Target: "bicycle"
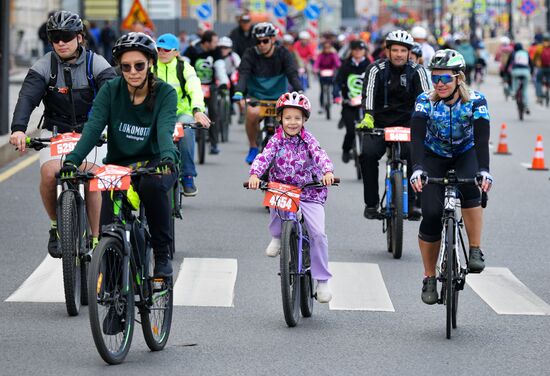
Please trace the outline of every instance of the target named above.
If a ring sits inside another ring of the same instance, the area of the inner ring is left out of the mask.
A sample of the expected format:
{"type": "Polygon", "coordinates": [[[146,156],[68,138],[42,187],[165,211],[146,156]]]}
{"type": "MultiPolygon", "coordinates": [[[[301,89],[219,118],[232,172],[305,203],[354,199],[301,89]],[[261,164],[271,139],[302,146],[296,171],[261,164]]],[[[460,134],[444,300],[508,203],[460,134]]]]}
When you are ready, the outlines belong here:
{"type": "MultiPolygon", "coordinates": [[[[443,224],[441,243],[436,269],[437,280],[441,283],[440,297],[437,303],[446,305],[446,338],[450,340],[452,330],[457,328],[457,316],[459,291],[463,290],[468,272],[468,259],[463,234],[463,220],[460,214],[460,208],[458,184],[480,184],[480,177],[470,178],[457,178],[455,170],[449,170],[444,178],[434,178],[422,175],[423,184],[434,184],[443,185],[445,190],[442,220],[443,224]],[[456,248],[461,247],[462,253],[456,248]]],[[[485,209],[487,202],[487,193],[482,191],[481,200],[481,206],[485,209]]]]}
{"type": "Polygon", "coordinates": [[[222,90],[218,90],[217,93],[218,98],[217,103],[218,106],[219,132],[221,142],[228,142],[229,127],[231,122],[231,102],[229,97],[229,93],[222,90]]]}
{"type": "Polygon", "coordinates": [[[330,112],[332,99],[331,96],[332,84],[334,77],[334,70],[330,69],[324,69],[319,72],[320,81],[321,85],[321,106],[325,111],[327,120],[330,120],[331,116],[330,112]]]}
{"type": "MultiPolygon", "coordinates": [[[[56,206],[59,240],[57,246],[61,248],[64,292],[67,312],[69,316],[75,316],[79,314],[82,305],[88,305],[87,284],[87,276],[88,264],[91,259],[92,250],[91,241],[91,231],[87,216],[85,186],[94,175],[88,171],[79,171],[70,178],[62,178],[58,172],[55,176],[56,180],[57,201],[56,206]]],[[[26,138],[26,147],[38,150],[49,147],[52,156],[63,157],[71,152],[80,138],[80,133],[73,132],[58,134],[55,126],[51,138],[26,138]]],[[[98,141],[97,146],[103,145],[107,140],[103,138],[98,141]]]]}
{"type": "MultiPolygon", "coordinates": [[[[360,161],[359,157],[363,151],[362,147],[363,143],[363,136],[362,132],[355,131],[355,138],[354,142],[352,146],[352,152],[354,161],[354,165],[356,172],[357,179],[360,180],[362,179],[362,174],[360,161]]],[[[357,114],[355,126],[360,123],[364,115],[363,110],[361,106],[361,95],[348,99],[344,100],[344,104],[357,108],[357,114]]]]}
{"type": "Polygon", "coordinates": [[[147,346],[153,351],[160,351],[165,347],[170,333],[173,308],[173,287],[172,278],[153,278],[154,261],[143,204],[139,204],[129,199],[126,193],[130,187],[130,178],[148,175],[161,175],[154,167],[135,169],[112,165],[107,165],[95,174],[95,178],[91,183],[91,188],[112,193],[114,222],[102,227],[101,239],[93,254],[89,272],[88,289],[91,330],[96,347],[101,357],[109,364],[119,364],[124,360],[130,348],[134,327],[135,306],[137,306],[141,319],[142,330],[147,346]],[[131,211],[138,210],[137,216],[131,211]]]}
{"type": "MultiPolygon", "coordinates": [[[[311,317],[313,312],[313,300],[316,296],[313,290],[313,280],[311,275],[310,248],[310,242],[309,237],[300,208],[300,194],[302,189],[308,187],[323,187],[323,183],[315,182],[309,183],[301,187],[273,182],[260,181],[260,189],[266,192],[263,205],[275,209],[282,222],[280,268],[281,288],[283,311],[286,324],[290,327],[296,326],[299,321],[300,313],[304,317],[311,317]]],[[[335,177],[333,185],[339,185],[340,179],[335,177]]],[[[244,182],[243,186],[248,189],[248,182],[244,182]]]]}
{"type": "Polygon", "coordinates": [[[278,124],[276,120],[276,100],[247,100],[248,105],[253,107],[260,106],[259,116],[263,119],[259,123],[264,125],[260,127],[260,131],[257,136],[257,144],[260,153],[265,147],[269,140],[275,133],[278,124]]]}
{"type": "Polygon", "coordinates": [[[519,77],[519,84],[514,95],[517,106],[518,112],[519,117],[520,121],[523,121],[526,108],[523,97],[523,88],[525,84],[525,78],[523,77],[519,77]]]}
{"type": "Polygon", "coordinates": [[[380,202],[380,209],[377,219],[383,220],[383,233],[386,233],[387,241],[387,251],[393,254],[393,258],[400,259],[402,255],[403,241],[403,223],[405,218],[408,218],[408,193],[407,164],[406,160],[401,160],[401,142],[410,142],[410,128],[400,127],[387,127],[385,128],[357,128],[358,131],[375,136],[383,136],[387,144],[386,149],[386,157],[387,155],[386,165],[385,190],[380,202]]]}

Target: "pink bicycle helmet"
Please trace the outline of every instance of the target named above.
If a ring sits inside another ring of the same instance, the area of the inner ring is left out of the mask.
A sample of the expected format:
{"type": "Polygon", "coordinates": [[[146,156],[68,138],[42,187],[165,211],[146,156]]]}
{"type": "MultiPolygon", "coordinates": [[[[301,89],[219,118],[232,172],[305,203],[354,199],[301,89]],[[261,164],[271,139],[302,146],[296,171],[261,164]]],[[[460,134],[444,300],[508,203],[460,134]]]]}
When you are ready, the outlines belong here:
{"type": "Polygon", "coordinates": [[[296,92],[288,92],[281,95],[277,102],[276,109],[278,116],[284,108],[288,107],[292,107],[300,109],[303,111],[307,121],[309,117],[311,112],[311,105],[309,99],[303,94],[296,92]]]}

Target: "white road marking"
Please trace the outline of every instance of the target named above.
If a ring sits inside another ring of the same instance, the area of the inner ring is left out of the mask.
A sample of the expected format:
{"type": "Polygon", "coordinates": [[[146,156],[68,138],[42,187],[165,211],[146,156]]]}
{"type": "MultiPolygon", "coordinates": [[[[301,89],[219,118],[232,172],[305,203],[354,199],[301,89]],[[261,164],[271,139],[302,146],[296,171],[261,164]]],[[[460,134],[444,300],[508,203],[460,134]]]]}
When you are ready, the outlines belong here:
{"type": "Polygon", "coordinates": [[[174,305],[190,306],[233,307],[234,290],[237,274],[237,259],[191,258],[184,258],[180,271],[174,287],[174,305]]]}
{"type": "Polygon", "coordinates": [[[329,268],[334,277],[329,281],[332,292],[332,299],[328,306],[332,310],[354,310],[395,312],[394,308],[385,285],[379,266],[377,264],[361,263],[329,262],[329,268]]]}
{"type": "Polygon", "coordinates": [[[469,274],[466,279],[467,283],[497,314],[508,315],[550,315],[550,306],[536,295],[513,274],[508,268],[498,267],[487,268],[480,274],[469,274]]]}
{"type": "Polygon", "coordinates": [[[6,299],[7,302],[65,302],[61,259],[55,259],[48,255],[43,261],[23,283],[15,292],[6,299]]]}
{"type": "Polygon", "coordinates": [[[530,163],[525,163],[523,162],[519,164],[522,165],[520,166],[527,168],[531,168],[532,166],[532,164],[530,163]]]}

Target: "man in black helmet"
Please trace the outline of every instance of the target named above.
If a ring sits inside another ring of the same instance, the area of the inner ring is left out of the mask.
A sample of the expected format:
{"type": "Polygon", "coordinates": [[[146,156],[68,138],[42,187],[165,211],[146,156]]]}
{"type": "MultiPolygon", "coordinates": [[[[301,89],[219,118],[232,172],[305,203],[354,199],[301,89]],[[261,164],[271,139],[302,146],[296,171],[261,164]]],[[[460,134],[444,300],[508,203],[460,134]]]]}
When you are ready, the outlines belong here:
{"type": "MultiPolygon", "coordinates": [[[[58,11],[50,17],[46,24],[47,36],[53,49],[36,62],[30,69],[22,85],[14,112],[11,127],[10,143],[16,146],[21,152],[25,152],[26,132],[31,113],[43,101],[44,109],[40,138],[50,138],[54,129],[61,133],[75,131],[80,133],[90,111],[95,94],[105,82],[115,77],[116,73],[103,57],[85,49],[82,44],[84,38],[82,21],[78,15],[68,11],[58,11]]],[[[55,174],[60,170],[60,157],[52,157],[48,148],[40,150],[41,181],[40,192],[44,206],[51,221],[48,251],[52,257],[61,257],[61,251],[58,246],[56,203],[57,199],[55,174]]],[[[98,193],[87,193],[88,214],[93,238],[91,243],[96,244],[99,231],[99,214],[102,200],[98,193]]],[[[87,158],[87,169],[101,164],[105,148],[98,148],[97,152],[93,150],[87,158]]]]}

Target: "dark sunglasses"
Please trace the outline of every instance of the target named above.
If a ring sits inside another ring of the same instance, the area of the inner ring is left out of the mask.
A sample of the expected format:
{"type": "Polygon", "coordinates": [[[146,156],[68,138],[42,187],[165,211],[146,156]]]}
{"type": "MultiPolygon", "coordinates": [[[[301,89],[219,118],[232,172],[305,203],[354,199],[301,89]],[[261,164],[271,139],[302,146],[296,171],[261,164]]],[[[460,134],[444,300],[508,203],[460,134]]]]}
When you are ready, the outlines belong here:
{"type": "Polygon", "coordinates": [[[158,51],[161,52],[168,53],[176,50],[174,49],[168,49],[162,48],[158,48],[158,51]]]}
{"type": "Polygon", "coordinates": [[[431,78],[432,82],[434,85],[441,81],[444,84],[448,84],[452,82],[457,75],[444,74],[440,75],[434,75],[432,74],[431,78]]]}
{"type": "Polygon", "coordinates": [[[256,44],[268,44],[270,41],[270,39],[258,39],[256,42],[256,44]]]}
{"type": "Polygon", "coordinates": [[[58,43],[62,40],[65,44],[66,43],[71,41],[77,37],[77,33],[76,32],[66,31],[53,31],[49,33],[49,38],[52,43],[58,43]]]}
{"type": "Polygon", "coordinates": [[[139,62],[133,65],[131,64],[126,64],[124,63],[120,64],[121,71],[127,73],[131,71],[132,67],[138,72],[139,72],[143,71],[146,67],[147,63],[145,62],[139,62]]]}

